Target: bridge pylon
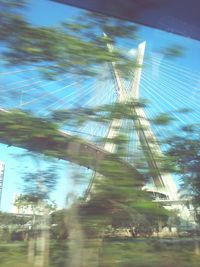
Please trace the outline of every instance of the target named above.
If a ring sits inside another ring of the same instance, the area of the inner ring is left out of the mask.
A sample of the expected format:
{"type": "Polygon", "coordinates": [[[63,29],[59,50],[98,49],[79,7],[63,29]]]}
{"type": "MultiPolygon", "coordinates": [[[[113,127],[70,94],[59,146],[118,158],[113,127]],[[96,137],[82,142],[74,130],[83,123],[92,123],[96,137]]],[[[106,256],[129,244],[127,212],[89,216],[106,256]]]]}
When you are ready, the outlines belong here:
{"type": "MultiPolygon", "coordinates": [[[[138,146],[140,146],[142,150],[149,169],[152,170],[151,175],[152,181],[153,179],[153,184],[151,188],[147,187],[143,187],[147,190],[150,191],[158,196],[164,196],[168,200],[173,201],[178,200],[177,188],[172,176],[170,173],[165,173],[161,171],[161,166],[158,161],[158,159],[163,157],[161,150],[155,135],[154,134],[150,123],[146,115],[143,107],[133,107],[132,113],[136,115],[137,119],[133,121],[133,128],[138,129],[136,131],[138,146]]],[[[136,99],[139,103],[140,97],[140,82],[142,73],[146,43],[147,42],[143,42],[139,44],[137,49],[136,62],[134,72],[134,77],[132,82],[128,91],[125,89],[123,80],[115,62],[110,63],[114,81],[116,86],[115,87],[117,98],[117,103],[125,103],[132,99],[136,99]]],[[[106,137],[109,140],[116,137],[119,133],[122,121],[118,119],[113,119],[108,130],[106,137]]],[[[113,154],[116,150],[116,145],[107,141],[104,145],[104,149],[113,154]]],[[[92,182],[87,194],[89,197],[89,193],[94,190],[95,191],[93,182],[92,182]]],[[[94,173],[93,181],[96,179],[101,179],[101,174],[94,173]]],[[[112,53],[113,49],[112,45],[108,44],[108,50],[112,53]]]]}

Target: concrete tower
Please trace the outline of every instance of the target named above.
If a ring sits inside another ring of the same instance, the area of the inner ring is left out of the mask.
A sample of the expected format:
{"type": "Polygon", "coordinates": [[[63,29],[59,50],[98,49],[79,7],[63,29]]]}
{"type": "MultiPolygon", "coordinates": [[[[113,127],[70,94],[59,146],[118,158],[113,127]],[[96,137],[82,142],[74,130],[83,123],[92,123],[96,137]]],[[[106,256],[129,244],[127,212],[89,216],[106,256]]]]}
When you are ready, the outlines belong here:
{"type": "Polygon", "coordinates": [[[4,163],[0,161],[0,208],[1,206],[1,200],[2,196],[3,182],[4,178],[5,164],[4,163]]]}

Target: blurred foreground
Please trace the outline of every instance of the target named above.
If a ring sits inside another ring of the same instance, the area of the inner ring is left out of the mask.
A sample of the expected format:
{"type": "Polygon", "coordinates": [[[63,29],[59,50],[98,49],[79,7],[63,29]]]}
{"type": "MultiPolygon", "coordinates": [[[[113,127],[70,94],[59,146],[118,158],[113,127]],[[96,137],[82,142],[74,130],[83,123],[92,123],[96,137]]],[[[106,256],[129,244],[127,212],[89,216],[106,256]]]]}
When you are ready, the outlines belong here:
{"type": "Polygon", "coordinates": [[[76,205],[72,209],[55,211],[49,216],[45,215],[32,218],[29,216],[21,216],[17,217],[12,215],[1,214],[1,218],[5,219],[7,215],[7,225],[1,225],[0,234],[0,266],[5,267],[67,267],[108,267],[112,266],[121,267],[135,266],[142,267],[159,267],[157,266],[170,267],[175,265],[178,267],[184,267],[191,266],[195,267],[199,266],[200,256],[199,249],[200,237],[198,233],[194,231],[185,231],[177,229],[179,231],[165,231],[150,233],[150,229],[145,229],[146,225],[140,228],[120,227],[112,228],[111,226],[105,228],[101,227],[100,218],[96,219],[99,224],[95,224],[95,218],[85,219],[85,223],[79,223],[78,216],[78,209],[76,205]]]}
{"type": "MultiPolygon", "coordinates": [[[[84,240],[85,246],[80,252],[78,249],[73,259],[70,259],[69,250],[69,241],[50,241],[49,264],[45,266],[57,267],[66,266],[71,267],[80,266],[84,267],[89,266],[96,266],[107,267],[114,266],[119,267],[138,266],[158,267],[156,266],[170,267],[175,265],[178,267],[194,266],[195,267],[199,266],[200,256],[194,254],[194,241],[190,238],[161,239],[155,238],[140,238],[136,239],[130,238],[131,239],[105,240],[99,248],[99,240],[84,240]]],[[[14,242],[1,242],[0,247],[1,258],[0,262],[0,266],[5,267],[9,267],[14,266],[18,267],[33,266],[41,266],[38,262],[30,263],[28,259],[27,251],[28,247],[28,242],[20,241],[14,242]]]]}

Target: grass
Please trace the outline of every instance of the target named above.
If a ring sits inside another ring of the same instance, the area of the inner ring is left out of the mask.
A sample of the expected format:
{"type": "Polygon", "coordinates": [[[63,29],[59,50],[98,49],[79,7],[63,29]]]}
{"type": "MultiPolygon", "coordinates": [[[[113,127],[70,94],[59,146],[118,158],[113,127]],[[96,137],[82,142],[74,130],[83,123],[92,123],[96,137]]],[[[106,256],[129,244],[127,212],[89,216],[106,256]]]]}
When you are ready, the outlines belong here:
{"type": "MultiPolygon", "coordinates": [[[[200,267],[200,256],[194,254],[194,242],[190,239],[186,240],[182,239],[177,240],[173,239],[169,240],[160,239],[130,239],[128,240],[105,240],[102,247],[98,249],[99,259],[98,267],[173,267],[171,266],[179,267],[200,267]]],[[[27,243],[20,241],[21,242],[0,243],[0,267],[32,267],[27,261],[27,243]]],[[[68,266],[67,261],[67,255],[68,247],[67,242],[54,242],[56,241],[50,243],[50,262],[49,267],[74,267],[72,266],[68,266]]]]}
{"type": "Polygon", "coordinates": [[[18,242],[6,243],[6,242],[0,244],[0,266],[3,267],[33,267],[29,264],[28,266],[27,261],[27,247],[26,243],[22,242],[18,242]]]}
{"type": "Polygon", "coordinates": [[[200,267],[200,256],[195,255],[194,250],[194,243],[190,240],[184,242],[180,241],[175,243],[173,239],[168,241],[155,239],[145,239],[143,240],[138,240],[131,242],[122,241],[112,242],[105,242],[103,250],[101,254],[101,262],[100,267],[170,267],[174,266],[179,267],[200,267]]]}

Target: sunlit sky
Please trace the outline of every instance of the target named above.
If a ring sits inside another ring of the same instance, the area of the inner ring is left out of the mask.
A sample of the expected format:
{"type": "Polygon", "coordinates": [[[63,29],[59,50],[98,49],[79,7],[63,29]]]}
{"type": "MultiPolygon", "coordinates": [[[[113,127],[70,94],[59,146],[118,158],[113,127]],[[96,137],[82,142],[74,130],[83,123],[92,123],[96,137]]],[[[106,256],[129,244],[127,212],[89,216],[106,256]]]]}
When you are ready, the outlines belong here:
{"type": "MultiPolygon", "coordinates": [[[[133,46],[129,45],[128,50],[135,49],[140,42],[147,41],[145,56],[146,63],[141,86],[141,96],[145,98],[151,98],[152,105],[157,108],[158,111],[163,110],[169,110],[173,107],[181,107],[194,105],[195,107],[199,105],[200,91],[200,77],[199,79],[200,67],[199,61],[200,55],[200,42],[195,40],[190,39],[147,27],[141,26],[138,33],[139,39],[133,42],[133,46]],[[166,58],[162,54],[162,49],[175,44],[183,46],[185,52],[183,56],[172,61],[166,58]],[[162,101],[163,97],[167,99],[166,94],[169,86],[175,90],[180,83],[180,90],[170,96],[167,102],[162,101]],[[157,91],[147,91],[154,87],[157,91]],[[183,97],[182,103],[179,99],[182,93],[183,97]],[[160,87],[160,93],[157,89],[158,82],[160,87]],[[154,77],[155,81],[150,80],[154,77]],[[170,79],[169,75],[173,76],[170,79]],[[156,101],[159,99],[159,103],[156,101]],[[175,81],[170,83],[170,81],[175,81]]],[[[6,167],[3,187],[1,208],[5,211],[11,211],[12,202],[15,193],[22,191],[23,187],[21,176],[23,172],[32,171],[37,167],[30,157],[21,157],[22,149],[10,147],[4,145],[0,145],[1,152],[0,155],[0,160],[4,162],[6,167]]],[[[45,0],[36,1],[30,0],[30,4],[28,9],[24,14],[30,22],[36,25],[48,26],[60,24],[60,22],[71,18],[79,13],[80,9],[75,8],[68,6],[45,0]]],[[[74,191],[81,192],[87,185],[75,186],[70,176],[71,169],[70,164],[63,161],[55,161],[60,167],[59,173],[60,179],[57,191],[53,194],[52,199],[55,199],[60,207],[64,206],[67,193],[74,191]]],[[[41,160],[41,164],[40,168],[43,169],[49,164],[41,160]]],[[[191,122],[199,120],[198,116],[194,115],[191,122]]],[[[183,116],[181,119],[186,120],[183,116]]]]}

